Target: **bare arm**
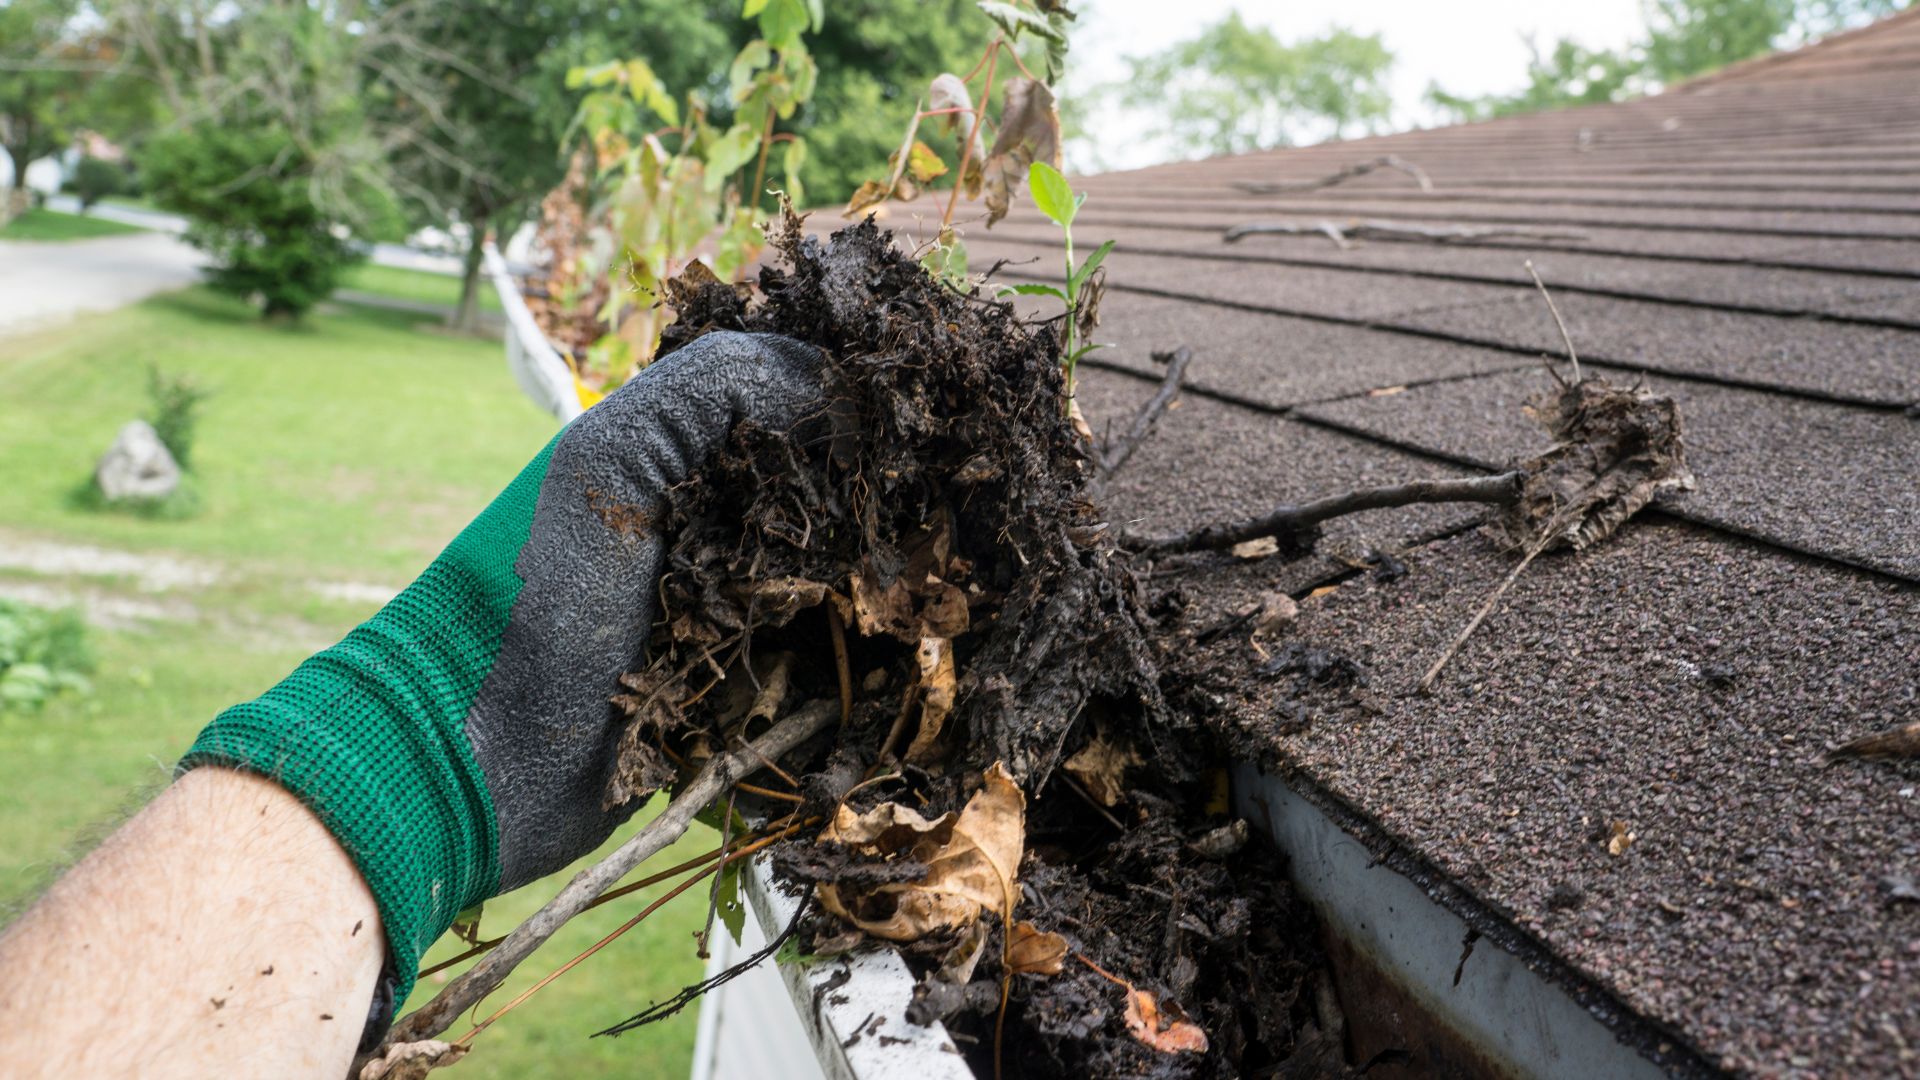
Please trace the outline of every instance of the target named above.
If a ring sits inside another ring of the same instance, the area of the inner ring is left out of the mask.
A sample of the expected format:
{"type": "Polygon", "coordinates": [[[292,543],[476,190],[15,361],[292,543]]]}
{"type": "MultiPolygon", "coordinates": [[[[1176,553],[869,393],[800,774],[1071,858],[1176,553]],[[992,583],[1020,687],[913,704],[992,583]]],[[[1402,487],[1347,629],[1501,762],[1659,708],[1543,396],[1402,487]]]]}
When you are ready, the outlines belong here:
{"type": "Polygon", "coordinates": [[[219,768],[200,768],[184,775],[56,884],[39,903],[0,936],[0,1059],[10,1076],[175,1077],[220,1075],[337,1078],[345,1076],[364,1026],[385,943],[374,900],[351,859],[310,811],[281,787],[257,777],[219,768]]]}

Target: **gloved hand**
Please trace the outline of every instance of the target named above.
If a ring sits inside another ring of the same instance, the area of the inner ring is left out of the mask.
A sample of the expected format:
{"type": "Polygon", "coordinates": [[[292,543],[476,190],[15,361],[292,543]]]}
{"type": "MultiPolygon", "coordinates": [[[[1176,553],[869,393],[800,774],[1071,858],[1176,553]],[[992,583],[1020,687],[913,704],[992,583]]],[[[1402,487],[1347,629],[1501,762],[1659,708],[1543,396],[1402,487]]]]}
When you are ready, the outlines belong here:
{"type": "Polygon", "coordinates": [[[609,700],[619,676],[639,660],[654,617],[657,575],[666,540],[655,527],[663,492],[703,465],[741,419],[784,431],[818,408],[822,359],[818,349],[779,336],[713,332],[652,365],[565,428],[408,588],[338,644],[310,658],[263,697],[227,710],[202,732],[179,769],[215,764],[266,774],[308,802],[355,860],[377,900],[388,940],[393,1000],[404,1001],[423,952],[465,908],[563,867],[598,844],[633,811],[601,808],[618,737],[609,700]]]}

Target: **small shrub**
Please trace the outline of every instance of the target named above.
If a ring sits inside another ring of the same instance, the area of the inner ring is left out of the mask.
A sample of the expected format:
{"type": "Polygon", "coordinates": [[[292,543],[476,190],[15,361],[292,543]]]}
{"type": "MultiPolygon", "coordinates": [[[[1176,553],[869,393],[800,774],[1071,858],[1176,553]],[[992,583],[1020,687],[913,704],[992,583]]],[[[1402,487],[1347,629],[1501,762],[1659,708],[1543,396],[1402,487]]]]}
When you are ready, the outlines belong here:
{"type": "Polygon", "coordinates": [[[81,158],[75,170],[72,186],[84,209],[90,209],[106,197],[124,193],[128,186],[127,172],[120,166],[94,157],[81,158]]]}
{"type": "Polygon", "coordinates": [[[85,626],[72,610],[53,612],[0,598],[0,712],[36,710],[61,692],[86,693],[92,689],[86,675],[94,667],[85,643],[85,626]]]}
{"type": "Polygon", "coordinates": [[[188,376],[163,374],[156,366],[150,366],[148,387],[152,410],[147,418],[161,441],[183,471],[191,469],[191,451],[201,404],[211,395],[211,391],[201,386],[188,376]]]}

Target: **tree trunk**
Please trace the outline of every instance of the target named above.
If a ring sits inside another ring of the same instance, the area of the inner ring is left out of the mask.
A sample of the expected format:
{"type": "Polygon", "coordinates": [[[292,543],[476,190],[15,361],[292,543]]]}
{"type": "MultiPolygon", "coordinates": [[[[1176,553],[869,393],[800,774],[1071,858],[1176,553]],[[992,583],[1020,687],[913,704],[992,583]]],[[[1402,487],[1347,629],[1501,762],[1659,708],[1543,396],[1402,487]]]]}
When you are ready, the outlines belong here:
{"type": "Polygon", "coordinates": [[[470,242],[464,259],[460,301],[449,323],[451,330],[460,333],[474,334],[479,332],[479,293],[483,251],[489,219],[482,214],[469,218],[470,242]]]}

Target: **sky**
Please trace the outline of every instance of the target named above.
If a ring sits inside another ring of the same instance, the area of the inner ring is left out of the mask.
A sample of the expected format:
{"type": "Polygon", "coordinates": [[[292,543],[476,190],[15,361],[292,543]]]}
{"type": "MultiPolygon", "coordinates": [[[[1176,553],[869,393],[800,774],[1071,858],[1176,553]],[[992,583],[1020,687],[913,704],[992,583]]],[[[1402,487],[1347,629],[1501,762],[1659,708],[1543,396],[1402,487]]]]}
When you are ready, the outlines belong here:
{"type": "MultiPolygon", "coordinates": [[[[1363,34],[1379,32],[1396,59],[1391,79],[1396,129],[1436,121],[1423,99],[1428,83],[1436,81],[1452,93],[1472,95],[1515,90],[1523,86],[1528,55],[1523,35],[1536,34],[1543,47],[1564,36],[1594,48],[1619,48],[1638,36],[1643,27],[1640,0],[1177,0],[1085,0],[1080,6],[1063,92],[1069,93],[1125,75],[1124,56],[1155,52],[1236,10],[1247,23],[1266,26],[1284,41],[1314,36],[1338,26],[1363,34]]],[[[1125,138],[1126,118],[1110,112],[1089,117],[1089,135],[1102,146],[1103,164],[1112,169],[1152,163],[1154,152],[1125,138]]]]}

